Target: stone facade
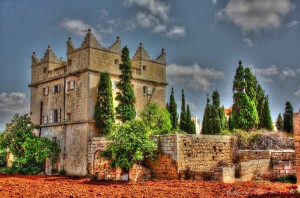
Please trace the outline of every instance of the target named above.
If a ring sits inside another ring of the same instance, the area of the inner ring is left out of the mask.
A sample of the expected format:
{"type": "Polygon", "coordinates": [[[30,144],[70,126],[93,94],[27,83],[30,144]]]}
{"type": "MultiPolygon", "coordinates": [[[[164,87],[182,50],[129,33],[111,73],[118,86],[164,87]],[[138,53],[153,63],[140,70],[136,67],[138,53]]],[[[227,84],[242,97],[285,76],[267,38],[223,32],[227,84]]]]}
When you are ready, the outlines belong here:
{"type": "MultiPolygon", "coordinates": [[[[113,97],[118,91],[115,85],[119,80],[120,71],[118,66],[121,62],[121,41],[119,37],[109,48],[105,48],[100,45],[89,29],[83,42],[79,48],[75,48],[70,37],[67,43],[67,62],[57,58],[49,45],[44,56],[40,61],[34,52],[32,56],[32,75],[30,87],[31,89],[31,99],[30,112],[33,123],[41,125],[39,136],[48,138],[57,142],[62,151],[56,165],[52,165],[59,171],[64,169],[68,175],[74,175],[83,176],[88,174],[88,170],[91,166],[88,151],[91,139],[98,135],[93,119],[95,102],[97,97],[97,89],[100,73],[105,72],[110,72],[113,85],[113,97]]],[[[161,107],[165,107],[166,91],[166,55],[163,49],[157,59],[151,59],[141,43],[132,59],[133,75],[132,83],[137,101],[135,105],[137,112],[141,111],[147,102],[155,102],[161,107]]],[[[115,106],[118,104],[114,101],[115,106]]]]}
{"type": "Polygon", "coordinates": [[[296,167],[296,172],[297,180],[298,190],[300,190],[300,109],[298,113],[294,113],[293,117],[294,133],[294,141],[295,149],[296,167]]]}

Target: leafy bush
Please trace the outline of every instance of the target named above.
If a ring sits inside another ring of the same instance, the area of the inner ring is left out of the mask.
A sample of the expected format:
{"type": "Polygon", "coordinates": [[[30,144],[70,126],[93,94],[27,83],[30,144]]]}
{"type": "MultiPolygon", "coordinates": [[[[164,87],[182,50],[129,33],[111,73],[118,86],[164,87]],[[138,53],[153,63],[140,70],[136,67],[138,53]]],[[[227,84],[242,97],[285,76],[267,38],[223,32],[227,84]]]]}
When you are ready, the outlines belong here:
{"type": "Polygon", "coordinates": [[[39,138],[34,135],[33,130],[39,128],[39,126],[35,125],[30,121],[30,117],[26,114],[23,116],[19,116],[17,113],[12,120],[10,124],[8,124],[4,132],[0,136],[0,148],[8,148],[14,157],[14,161],[12,163],[12,167],[6,170],[9,173],[32,174],[36,174],[40,172],[43,168],[45,159],[50,158],[54,162],[57,158],[60,151],[56,143],[51,141],[46,138],[39,138]]]}
{"type": "Polygon", "coordinates": [[[2,167],[6,166],[6,155],[7,153],[5,149],[1,149],[0,152],[0,167],[2,167]]]}
{"type": "Polygon", "coordinates": [[[297,179],[295,175],[289,174],[291,175],[287,175],[280,177],[279,177],[275,180],[282,183],[290,183],[295,184],[297,183],[297,179]]]}
{"type": "Polygon", "coordinates": [[[127,170],[135,163],[141,163],[145,158],[154,159],[156,154],[157,148],[157,144],[151,140],[151,133],[142,121],[136,120],[126,122],[108,135],[107,138],[113,142],[109,143],[106,150],[100,153],[102,157],[104,157],[108,159],[112,159],[110,166],[114,167],[119,167],[124,168],[127,170]]]}

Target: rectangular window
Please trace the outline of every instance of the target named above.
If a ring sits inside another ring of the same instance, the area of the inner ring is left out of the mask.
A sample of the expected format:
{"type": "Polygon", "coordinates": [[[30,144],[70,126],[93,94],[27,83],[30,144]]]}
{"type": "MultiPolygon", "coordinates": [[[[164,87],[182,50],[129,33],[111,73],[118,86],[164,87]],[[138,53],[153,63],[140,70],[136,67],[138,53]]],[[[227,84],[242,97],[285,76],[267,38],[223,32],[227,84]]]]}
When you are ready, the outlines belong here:
{"type": "Polygon", "coordinates": [[[48,116],[43,116],[43,122],[44,124],[48,124],[48,116]]]}
{"type": "Polygon", "coordinates": [[[55,142],[57,142],[57,137],[53,137],[53,142],[57,143],[55,142]]]}
{"type": "Polygon", "coordinates": [[[54,109],[53,112],[53,123],[59,123],[60,121],[60,109],[54,109]]]}
{"type": "Polygon", "coordinates": [[[117,89],[116,82],[114,81],[112,81],[112,90],[116,90],[117,89]]]}
{"type": "Polygon", "coordinates": [[[119,60],[117,59],[115,59],[114,62],[115,65],[118,65],[119,64],[119,60]]]}
{"type": "Polygon", "coordinates": [[[150,87],[148,87],[147,93],[148,95],[152,95],[152,88],[150,87]]]}
{"type": "Polygon", "coordinates": [[[49,87],[44,87],[43,90],[43,95],[46,96],[49,94],[49,87]]]}
{"type": "Polygon", "coordinates": [[[47,72],[47,68],[44,68],[43,71],[45,74],[47,72]]]}
{"type": "Polygon", "coordinates": [[[60,85],[56,85],[52,87],[52,93],[59,93],[60,91],[60,85]]]}
{"type": "Polygon", "coordinates": [[[70,58],[68,61],[68,66],[72,66],[72,60],[70,58]]]}
{"type": "Polygon", "coordinates": [[[148,92],[148,88],[149,87],[145,86],[143,88],[143,94],[147,94],[148,92]]]}
{"type": "Polygon", "coordinates": [[[75,87],[75,83],[73,79],[72,81],[68,81],[68,90],[74,90],[75,87]]]}
{"type": "Polygon", "coordinates": [[[146,65],[142,65],[144,66],[142,67],[144,71],[147,70],[147,66],[146,65]]]}
{"type": "Polygon", "coordinates": [[[71,120],[71,113],[67,113],[67,121],[70,122],[71,120]]]}

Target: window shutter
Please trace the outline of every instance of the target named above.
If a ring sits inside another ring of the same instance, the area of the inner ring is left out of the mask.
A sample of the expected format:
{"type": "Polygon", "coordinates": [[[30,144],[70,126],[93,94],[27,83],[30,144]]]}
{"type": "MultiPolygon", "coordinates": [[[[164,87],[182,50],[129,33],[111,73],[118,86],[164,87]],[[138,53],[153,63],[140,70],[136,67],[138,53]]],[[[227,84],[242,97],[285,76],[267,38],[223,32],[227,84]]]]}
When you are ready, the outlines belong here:
{"type": "Polygon", "coordinates": [[[58,86],[58,92],[60,92],[60,85],[56,85],[58,86]]]}
{"type": "Polygon", "coordinates": [[[60,123],[61,121],[61,109],[58,109],[57,112],[57,122],[60,123]]]}
{"type": "Polygon", "coordinates": [[[51,109],[50,114],[50,116],[49,123],[53,123],[53,111],[51,109]]]}
{"type": "Polygon", "coordinates": [[[47,124],[48,122],[48,116],[44,116],[44,124],[47,124]]]}
{"type": "Polygon", "coordinates": [[[115,81],[112,81],[112,90],[115,90],[116,89],[116,85],[115,81]]]}
{"type": "Polygon", "coordinates": [[[52,92],[54,95],[55,91],[55,86],[53,86],[52,88],[52,92]]]}
{"type": "Polygon", "coordinates": [[[48,95],[49,89],[49,87],[46,87],[45,90],[45,95],[48,95]]]}

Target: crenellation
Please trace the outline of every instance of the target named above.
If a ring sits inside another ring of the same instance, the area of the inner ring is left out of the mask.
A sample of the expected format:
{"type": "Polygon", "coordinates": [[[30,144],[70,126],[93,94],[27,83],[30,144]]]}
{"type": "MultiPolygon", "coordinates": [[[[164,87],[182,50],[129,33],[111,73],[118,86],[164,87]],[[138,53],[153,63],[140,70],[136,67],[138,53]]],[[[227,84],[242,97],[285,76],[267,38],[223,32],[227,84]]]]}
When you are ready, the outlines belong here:
{"type": "Polygon", "coordinates": [[[81,45],[82,50],[84,48],[90,48],[88,47],[95,48],[101,48],[101,47],[98,41],[91,31],[91,29],[88,29],[88,31],[85,38],[84,39],[83,43],[81,45]]]}
{"type": "Polygon", "coordinates": [[[118,53],[121,53],[121,41],[119,36],[117,36],[117,38],[115,42],[109,47],[109,50],[114,51],[118,53]]]}

